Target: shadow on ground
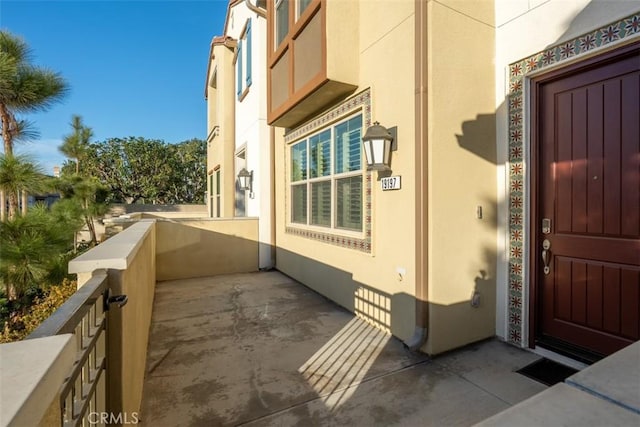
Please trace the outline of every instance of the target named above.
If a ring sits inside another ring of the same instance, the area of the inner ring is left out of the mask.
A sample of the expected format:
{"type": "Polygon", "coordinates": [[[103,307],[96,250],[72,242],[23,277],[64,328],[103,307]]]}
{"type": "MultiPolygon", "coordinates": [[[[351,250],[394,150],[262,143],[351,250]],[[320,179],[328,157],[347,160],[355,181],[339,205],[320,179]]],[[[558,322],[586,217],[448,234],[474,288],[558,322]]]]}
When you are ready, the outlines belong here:
{"type": "Polygon", "coordinates": [[[536,359],[535,355],[496,341],[488,341],[433,359],[406,350],[400,341],[366,322],[288,277],[275,271],[163,282],[157,283],[141,416],[143,426],[199,426],[232,425],[270,426],[295,425],[469,425],[482,420],[544,389],[543,385],[512,372],[536,359]]]}

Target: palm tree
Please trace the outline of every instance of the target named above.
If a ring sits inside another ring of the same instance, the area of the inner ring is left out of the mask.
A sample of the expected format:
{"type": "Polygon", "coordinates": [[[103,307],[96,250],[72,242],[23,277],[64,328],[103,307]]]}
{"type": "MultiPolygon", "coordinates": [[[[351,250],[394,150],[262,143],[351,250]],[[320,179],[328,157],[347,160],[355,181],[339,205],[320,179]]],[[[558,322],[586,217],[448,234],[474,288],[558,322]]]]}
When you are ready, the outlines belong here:
{"type": "Polygon", "coordinates": [[[29,156],[0,154],[0,189],[7,197],[9,201],[9,212],[8,216],[11,221],[18,214],[18,197],[23,192],[36,192],[44,190],[45,184],[45,176],[39,166],[30,161],[29,156]]]}
{"type": "MultiPolygon", "coordinates": [[[[32,137],[35,135],[28,131],[29,123],[15,116],[17,114],[46,110],[53,104],[61,100],[68,90],[68,86],[65,80],[57,73],[42,67],[36,67],[30,63],[31,52],[27,44],[20,38],[2,29],[0,33],[0,125],[2,137],[4,144],[4,153],[7,158],[13,155],[14,142],[20,138],[32,137]]],[[[17,194],[12,192],[7,194],[10,206],[17,206],[17,194]]]]}
{"type": "Polygon", "coordinates": [[[81,116],[73,115],[71,125],[73,129],[73,133],[64,137],[63,144],[59,147],[59,151],[68,157],[75,160],[76,164],[76,174],[79,174],[80,170],[80,161],[85,155],[88,148],[90,138],[93,136],[93,132],[91,128],[83,125],[81,116]]]}

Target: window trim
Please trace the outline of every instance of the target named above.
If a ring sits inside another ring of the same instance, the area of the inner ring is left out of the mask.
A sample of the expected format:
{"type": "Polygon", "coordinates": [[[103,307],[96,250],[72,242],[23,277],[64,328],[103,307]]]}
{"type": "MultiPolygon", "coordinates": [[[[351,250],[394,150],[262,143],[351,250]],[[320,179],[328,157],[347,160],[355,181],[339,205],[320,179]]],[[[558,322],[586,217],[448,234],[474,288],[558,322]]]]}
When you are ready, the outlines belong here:
{"type": "Polygon", "coordinates": [[[243,27],[238,38],[236,50],[234,57],[234,63],[236,70],[236,93],[238,101],[242,102],[247,95],[252,84],[252,19],[248,18],[243,27]]]}
{"type": "Polygon", "coordinates": [[[284,136],[285,176],[285,184],[287,188],[285,192],[285,209],[286,215],[284,232],[289,235],[357,251],[374,256],[373,224],[375,213],[372,209],[374,192],[373,187],[374,178],[371,172],[363,170],[364,180],[363,196],[364,200],[364,209],[363,213],[364,221],[363,233],[353,233],[343,232],[342,229],[328,230],[324,227],[300,226],[290,221],[289,216],[291,201],[290,195],[291,181],[290,147],[294,143],[306,137],[320,128],[324,128],[353,114],[361,112],[363,116],[363,130],[372,125],[371,110],[371,91],[369,87],[347,99],[333,108],[294,129],[287,131],[284,136]]]}
{"type": "Polygon", "coordinates": [[[222,213],[221,206],[221,170],[219,164],[214,170],[213,174],[216,176],[214,180],[216,185],[215,192],[215,213],[214,218],[220,218],[222,213]]]}
{"type": "Polygon", "coordinates": [[[281,46],[286,41],[287,37],[290,33],[292,28],[292,21],[291,17],[292,15],[291,0],[272,0],[273,4],[273,45],[275,49],[281,46]],[[287,19],[287,31],[282,35],[282,39],[278,42],[278,7],[284,3],[288,3],[288,7],[286,19],[287,19]]]}
{"type": "Polygon", "coordinates": [[[308,133],[304,136],[291,142],[287,146],[287,160],[289,167],[289,172],[287,176],[287,191],[289,200],[293,201],[293,186],[306,184],[307,191],[306,212],[306,223],[294,222],[292,206],[286,210],[287,219],[286,226],[291,227],[313,230],[335,235],[362,238],[366,235],[366,202],[365,198],[367,173],[365,165],[364,155],[361,151],[360,170],[335,173],[336,156],[335,145],[336,145],[335,132],[336,127],[357,117],[362,117],[362,125],[361,134],[364,133],[365,120],[363,111],[358,109],[308,133]],[[361,216],[362,214],[361,231],[337,226],[337,180],[351,177],[361,177],[362,185],[361,216]],[[311,138],[329,131],[330,170],[328,175],[312,176],[311,171],[311,138]],[[313,219],[312,210],[312,184],[330,181],[330,224],[326,226],[312,223],[313,219]],[[306,143],[307,169],[306,178],[298,181],[293,181],[291,171],[292,152],[294,147],[302,143],[306,143]]]}
{"type": "Polygon", "coordinates": [[[243,43],[243,39],[239,37],[237,47],[237,58],[235,66],[236,66],[236,93],[239,99],[243,91],[243,48],[242,50],[243,43]]]}

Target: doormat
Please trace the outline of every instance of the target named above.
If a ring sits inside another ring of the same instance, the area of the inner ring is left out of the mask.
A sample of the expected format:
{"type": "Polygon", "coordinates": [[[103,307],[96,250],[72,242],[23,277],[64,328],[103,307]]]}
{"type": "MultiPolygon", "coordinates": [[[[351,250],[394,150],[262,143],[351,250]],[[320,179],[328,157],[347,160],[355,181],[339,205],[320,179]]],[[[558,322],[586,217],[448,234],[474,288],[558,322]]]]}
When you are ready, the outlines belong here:
{"type": "Polygon", "coordinates": [[[562,382],[568,377],[579,371],[570,367],[566,366],[545,358],[542,358],[516,371],[516,372],[534,380],[542,383],[548,386],[551,386],[557,383],[562,382]]]}

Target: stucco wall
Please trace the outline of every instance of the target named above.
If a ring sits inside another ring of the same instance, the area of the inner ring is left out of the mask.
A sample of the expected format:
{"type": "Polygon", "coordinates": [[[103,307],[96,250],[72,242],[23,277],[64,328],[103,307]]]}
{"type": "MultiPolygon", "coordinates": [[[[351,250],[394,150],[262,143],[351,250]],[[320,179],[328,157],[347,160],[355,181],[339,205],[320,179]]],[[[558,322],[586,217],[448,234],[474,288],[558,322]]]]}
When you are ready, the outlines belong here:
{"type": "Polygon", "coordinates": [[[169,213],[174,213],[207,214],[206,205],[198,204],[179,204],[165,205],[143,204],[112,204],[108,213],[115,216],[129,213],[146,212],[169,213]]]}
{"type": "Polygon", "coordinates": [[[254,218],[244,218],[229,220],[223,219],[158,221],[156,226],[158,230],[156,251],[157,281],[189,278],[258,270],[258,220],[254,218]]]}
{"type": "Polygon", "coordinates": [[[125,270],[108,270],[109,285],[114,295],[123,294],[128,295],[128,304],[122,308],[112,308],[109,321],[110,398],[114,414],[120,412],[130,415],[140,411],[150,325],[156,281],[155,261],[154,256],[156,240],[156,234],[152,231],[146,235],[136,255],[125,270]]]}
{"type": "MultiPolygon", "coordinates": [[[[388,127],[398,126],[398,151],[393,154],[393,174],[402,176],[402,190],[382,192],[376,173],[372,173],[372,252],[367,253],[284,232],[289,213],[286,208],[285,160],[288,146],[285,144],[280,129],[276,140],[276,186],[277,268],[332,299],[339,304],[386,329],[402,339],[408,339],[413,332],[415,311],[413,296],[415,290],[414,229],[414,172],[413,168],[414,126],[413,103],[414,95],[413,0],[395,1],[392,8],[386,2],[369,2],[366,7],[358,8],[358,35],[348,40],[358,44],[359,57],[351,60],[358,65],[359,85],[357,92],[371,88],[371,118],[388,127]],[[401,277],[397,272],[398,268],[406,273],[401,277]]],[[[337,14],[326,18],[340,28],[353,28],[354,15],[337,14]]],[[[330,6],[326,13],[333,13],[330,6]]]]}
{"type": "Polygon", "coordinates": [[[108,358],[109,382],[109,408],[113,414],[139,412],[142,395],[149,332],[156,280],[156,224],[152,221],[140,221],[73,260],[69,264],[69,273],[77,273],[79,287],[85,284],[95,270],[102,269],[107,270],[109,286],[113,295],[127,295],[128,303],[121,308],[112,307],[109,313],[108,338],[109,342],[108,358]]]}
{"type": "MultiPolygon", "coordinates": [[[[493,335],[495,330],[496,213],[497,209],[494,96],[494,10],[492,1],[466,2],[456,1],[428,2],[428,139],[417,143],[428,144],[429,210],[429,259],[416,260],[416,192],[415,77],[415,5],[413,1],[393,1],[393,8],[386,2],[370,2],[358,9],[358,34],[349,41],[358,44],[359,55],[350,63],[357,64],[358,92],[371,88],[371,119],[387,127],[397,126],[398,150],[392,153],[392,175],[402,176],[402,189],[382,192],[377,172],[372,172],[371,217],[371,254],[365,253],[289,234],[284,231],[287,217],[285,176],[287,144],[277,138],[276,154],[278,268],[380,326],[389,328],[399,339],[407,340],[415,330],[416,263],[428,263],[430,298],[429,339],[423,350],[435,354],[493,335]],[[480,294],[480,307],[472,308],[469,300],[475,291],[480,294]],[[482,208],[482,218],[477,218],[478,207],[482,208]]],[[[340,28],[353,28],[354,16],[327,17],[340,28]]]]}
{"type": "MultiPolygon", "coordinates": [[[[220,216],[229,218],[234,216],[234,198],[235,178],[234,167],[235,133],[234,121],[235,107],[235,69],[233,61],[234,53],[233,45],[229,43],[230,47],[220,44],[216,44],[213,49],[215,58],[213,62],[217,75],[217,88],[215,92],[215,99],[209,98],[208,103],[215,103],[215,110],[216,118],[208,123],[210,132],[214,125],[218,125],[217,134],[207,145],[207,172],[215,174],[215,169],[220,168],[220,216]]],[[[214,188],[209,188],[210,195],[215,195],[215,177],[214,179],[214,188]]]]}
{"type": "Polygon", "coordinates": [[[496,187],[495,122],[493,96],[494,49],[493,5],[491,1],[470,2],[446,1],[428,3],[428,77],[429,105],[428,109],[429,195],[429,336],[426,352],[435,354],[494,335],[495,315],[496,261],[496,216],[497,204],[496,187]],[[475,291],[480,297],[480,307],[471,307],[470,300],[475,291]],[[478,218],[480,208],[483,216],[478,218]]]}
{"type": "Polygon", "coordinates": [[[244,217],[260,217],[258,238],[260,242],[259,264],[260,268],[268,268],[273,266],[271,247],[272,242],[271,221],[271,211],[272,189],[271,183],[272,153],[266,114],[266,19],[251,11],[244,2],[237,2],[231,8],[227,17],[224,35],[239,41],[243,34],[242,49],[244,71],[242,77],[243,95],[237,96],[237,62],[229,67],[228,73],[234,74],[229,83],[233,96],[225,99],[223,104],[218,105],[217,110],[222,114],[229,109],[233,113],[232,121],[225,125],[233,127],[233,141],[225,143],[224,154],[218,148],[212,147],[211,164],[219,164],[221,158],[227,159],[221,168],[225,184],[221,189],[225,207],[223,217],[230,218],[235,216],[236,178],[240,168],[235,161],[235,156],[243,151],[246,170],[253,172],[252,190],[244,193],[244,217]],[[251,84],[247,86],[246,79],[247,55],[251,52],[251,84]],[[248,39],[246,32],[248,22],[251,22],[251,49],[248,48],[248,39]]]}
{"type": "MultiPolygon", "coordinates": [[[[362,51],[363,45],[359,39],[362,35],[361,23],[356,24],[360,26],[360,31],[354,31],[353,19],[362,18],[363,9],[373,8],[378,9],[377,5],[372,2],[326,0],[327,9],[326,18],[326,51],[327,55],[326,72],[329,79],[340,82],[351,84],[358,82],[358,78],[362,65],[355,59],[362,51]]],[[[365,25],[374,26],[382,25],[386,27],[386,16],[378,22],[368,20],[365,25]]],[[[397,5],[395,1],[393,5],[387,4],[387,14],[394,14],[397,5]]],[[[382,35],[384,31],[369,29],[371,35],[377,34],[382,35]]],[[[406,16],[403,4],[398,16],[406,16]]],[[[399,23],[396,16],[389,21],[399,23]]]]}

